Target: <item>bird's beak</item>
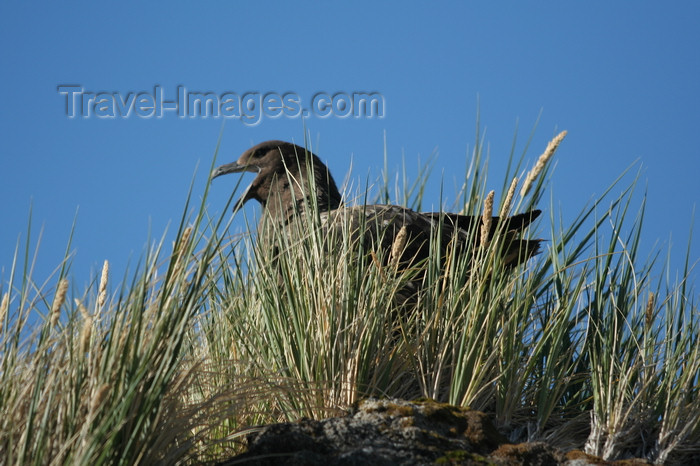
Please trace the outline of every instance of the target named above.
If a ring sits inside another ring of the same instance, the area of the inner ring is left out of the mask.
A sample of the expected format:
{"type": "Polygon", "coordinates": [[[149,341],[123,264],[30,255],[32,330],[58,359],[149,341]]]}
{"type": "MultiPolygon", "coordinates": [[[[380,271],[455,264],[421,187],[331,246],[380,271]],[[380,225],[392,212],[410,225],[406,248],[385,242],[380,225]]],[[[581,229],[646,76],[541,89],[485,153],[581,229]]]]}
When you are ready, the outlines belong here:
{"type": "Polygon", "coordinates": [[[233,173],[245,172],[246,171],[251,172],[255,172],[259,171],[259,167],[255,165],[251,164],[243,165],[236,162],[231,163],[222,165],[213,170],[211,174],[211,180],[219,176],[228,174],[233,173]]]}
{"type": "MultiPolygon", "coordinates": [[[[240,164],[236,161],[231,163],[222,165],[213,170],[211,174],[211,180],[219,176],[232,173],[249,172],[260,172],[260,167],[254,164],[240,164]]],[[[245,202],[247,202],[251,187],[249,186],[242,197],[234,204],[234,212],[240,209],[245,202]]]]}

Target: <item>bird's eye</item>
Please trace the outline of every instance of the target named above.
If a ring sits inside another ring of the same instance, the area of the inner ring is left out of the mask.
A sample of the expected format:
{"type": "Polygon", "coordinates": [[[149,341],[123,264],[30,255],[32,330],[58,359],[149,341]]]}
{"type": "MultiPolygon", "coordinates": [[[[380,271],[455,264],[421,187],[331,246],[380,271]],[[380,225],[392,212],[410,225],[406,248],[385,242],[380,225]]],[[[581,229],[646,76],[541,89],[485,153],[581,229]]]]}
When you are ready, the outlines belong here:
{"type": "Polygon", "coordinates": [[[260,150],[254,151],[253,158],[261,158],[264,154],[264,152],[260,150]]]}

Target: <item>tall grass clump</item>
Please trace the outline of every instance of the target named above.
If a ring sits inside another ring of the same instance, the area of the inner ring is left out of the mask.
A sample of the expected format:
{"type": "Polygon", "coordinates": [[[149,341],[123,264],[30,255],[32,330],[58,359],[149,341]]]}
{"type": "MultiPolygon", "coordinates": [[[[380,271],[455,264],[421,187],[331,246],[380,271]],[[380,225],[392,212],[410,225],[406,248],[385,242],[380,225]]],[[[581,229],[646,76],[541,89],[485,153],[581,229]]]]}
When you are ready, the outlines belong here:
{"type": "MultiPolygon", "coordinates": [[[[469,232],[473,241],[458,249],[436,224],[430,240],[431,257],[410,267],[397,260],[408,241],[401,232],[387,249],[357,234],[346,211],[322,212],[311,202],[295,221],[280,227],[262,216],[258,225],[240,212],[211,217],[206,210],[208,183],[199,207],[190,212],[189,196],[172,249],[162,240],[149,248],[131,278],[116,288],[106,265],[86,291],[78,291],[70,278],[69,253],[50,285],[38,285],[32,277],[29,248],[18,254],[8,281],[0,286],[1,402],[0,455],[5,464],[86,463],[190,463],[224,459],[242,450],[241,437],[262,424],[339,415],[364,396],[427,397],[488,412],[512,442],[543,440],[564,449],[581,449],[607,459],[642,457],[660,463],[681,463],[700,453],[700,403],[698,396],[700,365],[698,306],[689,276],[693,265],[688,252],[681,280],[672,283],[667,258],[640,249],[645,204],[633,205],[638,176],[625,186],[625,173],[569,221],[543,200],[551,173],[552,161],[567,133],[556,136],[528,170],[528,156],[512,151],[503,181],[491,182],[487,174],[488,157],[478,136],[456,202],[444,204],[444,210],[478,216],[488,225],[494,215],[506,216],[541,207],[548,218],[529,227],[529,238],[545,238],[540,255],[516,267],[505,267],[506,231],[489,238],[480,225],[469,232]],[[418,276],[424,277],[418,292],[405,293],[418,276]],[[242,219],[232,228],[231,218],[242,219]]],[[[385,172],[375,187],[345,192],[346,204],[394,203],[420,209],[431,168],[423,166],[414,182],[385,172]]]]}
{"type": "Polygon", "coordinates": [[[33,259],[30,254],[31,220],[24,249],[17,248],[8,280],[0,285],[0,349],[2,356],[0,372],[0,464],[167,464],[186,455],[197,435],[196,426],[202,423],[185,396],[189,392],[197,362],[192,358],[197,321],[205,306],[205,297],[213,278],[209,269],[218,252],[219,244],[204,237],[206,229],[216,228],[204,214],[203,204],[190,214],[190,195],[171,249],[161,239],[147,248],[130,281],[126,277],[120,286],[114,286],[107,260],[99,274],[85,291],[78,291],[70,278],[70,243],[57,275],[40,284],[32,277],[33,259]]]}

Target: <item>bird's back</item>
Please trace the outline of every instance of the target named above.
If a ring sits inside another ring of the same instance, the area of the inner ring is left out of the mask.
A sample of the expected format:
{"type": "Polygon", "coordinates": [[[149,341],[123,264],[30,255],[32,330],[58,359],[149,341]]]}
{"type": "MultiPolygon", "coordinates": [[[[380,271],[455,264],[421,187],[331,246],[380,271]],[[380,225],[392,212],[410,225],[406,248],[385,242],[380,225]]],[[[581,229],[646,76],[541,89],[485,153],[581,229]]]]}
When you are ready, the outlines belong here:
{"type": "MultiPolygon", "coordinates": [[[[364,241],[364,249],[378,251],[377,257],[383,258],[385,262],[393,260],[405,266],[411,266],[419,263],[438,253],[443,260],[450,247],[456,247],[458,256],[468,250],[469,246],[476,247],[480,239],[481,217],[439,212],[420,213],[404,207],[393,205],[362,205],[360,206],[346,207],[319,213],[320,219],[326,229],[333,230],[345,229],[355,242],[364,241]]],[[[497,234],[502,234],[504,239],[503,252],[503,263],[505,267],[512,267],[527,260],[538,252],[540,240],[522,239],[523,230],[540,214],[539,209],[514,216],[501,221],[500,217],[493,217],[488,239],[492,240],[497,234]]]]}

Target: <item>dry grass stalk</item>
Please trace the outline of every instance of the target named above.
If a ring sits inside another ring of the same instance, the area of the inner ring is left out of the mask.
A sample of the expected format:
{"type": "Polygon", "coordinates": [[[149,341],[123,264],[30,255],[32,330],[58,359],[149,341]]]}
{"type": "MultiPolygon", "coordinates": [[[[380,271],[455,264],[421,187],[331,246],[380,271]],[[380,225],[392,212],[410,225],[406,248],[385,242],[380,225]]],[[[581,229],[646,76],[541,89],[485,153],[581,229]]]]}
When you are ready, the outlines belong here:
{"type": "Polygon", "coordinates": [[[90,348],[90,344],[92,333],[93,321],[92,317],[84,321],[83,326],[80,333],[79,345],[80,353],[86,353],[90,348]]]}
{"type": "Polygon", "coordinates": [[[58,284],[56,294],[55,294],[51,309],[50,325],[53,327],[57,324],[60,314],[61,307],[62,307],[65,301],[69,283],[67,279],[63,278],[58,284]]]}
{"type": "Polygon", "coordinates": [[[493,206],[494,192],[493,190],[488,193],[484,203],[484,208],[482,217],[481,234],[481,246],[484,247],[488,245],[489,241],[489,237],[491,229],[493,212],[493,206]]]}
{"type": "Polygon", "coordinates": [[[504,202],[499,215],[501,217],[507,217],[510,211],[511,206],[512,202],[518,182],[518,178],[514,177],[512,181],[508,191],[504,202]]]}
{"type": "Polygon", "coordinates": [[[521,190],[521,197],[525,197],[529,191],[532,184],[545,167],[548,162],[556,151],[559,145],[567,134],[567,131],[563,131],[549,142],[543,154],[540,156],[532,170],[526,175],[525,181],[521,190]]]}
{"type": "Polygon", "coordinates": [[[185,252],[186,252],[191,235],[192,231],[192,226],[188,226],[183,232],[178,243],[174,247],[175,250],[174,253],[175,262],[173,270],[173,276],[178,276],[182,270],[183,266],[185,252]]]}
{"type": "Polygon", "coordinates": [[[98,291],[98,301],[97,299],[98,309],[100,309],[103,307],[106,300],[106,292],[108,280],[109,270],[109,262],[105,259],[103,266],[98,291]]]}
{"type": "Polygon", "coordinates": [[[189,242],[189,240],[191,236],[192,230],[192,226],[189,226],[184,230],[179,242],[177,251],[178,255],[180,255],[184,254],[186,248],[189,242]]]}
{"type": "Polygon", "coordinates": [[[77,299],[75,299],[75,303],[83,319],[83,325],[80,332],[79,343],[79,348],[81,353],[84,353],[88,351],[89,347],[94,319],[88,312],[84,305],[77,299]]]}
{"type": "Polygon", "coordinates": [[[9,292],[5,292],[3,295],[2,300],[0,303],[0,329],[4,321],[8,311],[9,307],[9,292]]]}
{"type": "Polygon", "coordinates": [[[122,329],[118,344],[117,345],[117,349],[126,351],[127,350],[126,345],[127,340],[129,336],[129,329],[130,328],[126,327],[122,329]]]}
{"type": "Polygon", "coordinates": [[[110,389],[110,385],[106,383],[102,385],[97,390],[93,390],[92,400],[90,405],[89,410],[90,415],[92,415],[101,407],[105,400],[108,394],[110,389]]]}
{"type": "Polygon", "coordinates": [[[397,268],[401,256],[406,246],[408,235],[406,225],[402,226],[393,242],[391,251],[390,260],[390,266],[396,268],[397,268]]]}
{"type": "Polygon", "coordinates": [[[649,293],[648,301],[645,312],[645,324],[647,328],[650,328],[653,322],[653,314],[655,303],[655,294],[652,292],[649,293]]]}
{"type": "Polygon", "coordinates": [[[91,318],[91,315],[90,315],[85,307],[79,299],[75,298],[74,301],[79,312],[84,320],[91,318]]]}

